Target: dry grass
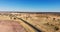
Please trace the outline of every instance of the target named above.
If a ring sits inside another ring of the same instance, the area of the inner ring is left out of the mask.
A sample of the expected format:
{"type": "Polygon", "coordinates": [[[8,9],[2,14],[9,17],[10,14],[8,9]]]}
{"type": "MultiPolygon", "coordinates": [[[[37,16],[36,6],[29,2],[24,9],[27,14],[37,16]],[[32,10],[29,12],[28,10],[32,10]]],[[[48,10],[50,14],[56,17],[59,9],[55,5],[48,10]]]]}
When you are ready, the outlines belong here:
{"type": "Polygon", "coordinates": [[[40,30],[42,30],[44,32],[60,32],[60,16],[59,15],[49,14],[34,14],[22,13],[10,13],[7,15],[0,15],[0,20],[7,20],[8,19],[9,20],[20,21],[22,26],[29,32],[30,31],[31,32],[35,32],[35,30],[30,27],[30,26],[19,20],[14,17],[13,15],[17,16],[18,18],[22,18],[23,19],[34,26],[40,30]]]}

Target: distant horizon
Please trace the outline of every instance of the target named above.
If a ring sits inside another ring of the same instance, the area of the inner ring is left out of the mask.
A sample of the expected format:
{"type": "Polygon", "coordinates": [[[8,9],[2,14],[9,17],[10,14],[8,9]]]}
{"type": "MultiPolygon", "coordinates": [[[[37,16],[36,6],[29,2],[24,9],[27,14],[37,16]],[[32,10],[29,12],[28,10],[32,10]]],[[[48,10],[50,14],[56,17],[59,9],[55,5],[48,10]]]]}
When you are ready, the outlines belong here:
{"type": "MultiPolygon", "coordinates": [[[[0,11],[0,12],[32,12],[32,11],[0,11]]],[[[53,11],[53,12],[58,12],[58,11],[53,11]]],[[[37,12],[39,12],[38,10],[37,12]]],[[[34,12],[34,11],[33,12],[34,12]]],[[[46,11],[45,11],[46,12],[46,11]]],[[[48,11],[49,12],[49,11],[48,11]]],[[[51,11],[50,11],[51,12],[51,11]]]]}

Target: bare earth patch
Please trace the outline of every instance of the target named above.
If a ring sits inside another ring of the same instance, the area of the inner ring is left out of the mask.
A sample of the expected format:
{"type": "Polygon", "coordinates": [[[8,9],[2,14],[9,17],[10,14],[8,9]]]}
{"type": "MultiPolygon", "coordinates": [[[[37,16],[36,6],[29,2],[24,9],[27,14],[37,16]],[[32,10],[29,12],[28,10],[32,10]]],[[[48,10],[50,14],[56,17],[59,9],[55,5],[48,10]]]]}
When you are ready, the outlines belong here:
{"type": "Polygon", "coordinates": [[[24,28],[17,22],[15,21],[4,20],[0,20],[0,32],[25,32],[24,28]]]}

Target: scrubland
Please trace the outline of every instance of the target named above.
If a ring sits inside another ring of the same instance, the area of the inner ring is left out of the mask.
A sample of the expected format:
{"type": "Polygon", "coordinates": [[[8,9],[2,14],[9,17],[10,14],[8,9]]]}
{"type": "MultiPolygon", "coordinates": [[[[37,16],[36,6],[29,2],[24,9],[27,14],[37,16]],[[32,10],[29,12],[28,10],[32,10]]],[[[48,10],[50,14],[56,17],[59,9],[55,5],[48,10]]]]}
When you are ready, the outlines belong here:
{"type": "Polygon", "coordinates": [[[35,27],[43,32],[60,32],[60,15],[58,14],[48,14],[50,13],[46,14],[42,14],[44,13],[40,14],[30,13],[0,13],[0,20],[12,20],[20,22],[21,25],[25,28],[27,32],[36,32],[35,29],[34,29],[22,21],[16,18],[17,17],[22,19],[31,24],[35,27]]]}

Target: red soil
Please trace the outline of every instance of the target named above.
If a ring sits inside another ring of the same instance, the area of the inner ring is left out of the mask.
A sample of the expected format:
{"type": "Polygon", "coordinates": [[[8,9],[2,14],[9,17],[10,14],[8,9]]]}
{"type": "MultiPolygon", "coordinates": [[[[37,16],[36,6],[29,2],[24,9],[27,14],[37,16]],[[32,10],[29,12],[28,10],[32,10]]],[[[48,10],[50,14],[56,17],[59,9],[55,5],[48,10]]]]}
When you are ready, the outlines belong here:
{"type": "Polygon", "coordinates": [[[0,20],[0,32],[25,32],[24,28],[17,22],[15,21],[4,20],[0,20]]]}

